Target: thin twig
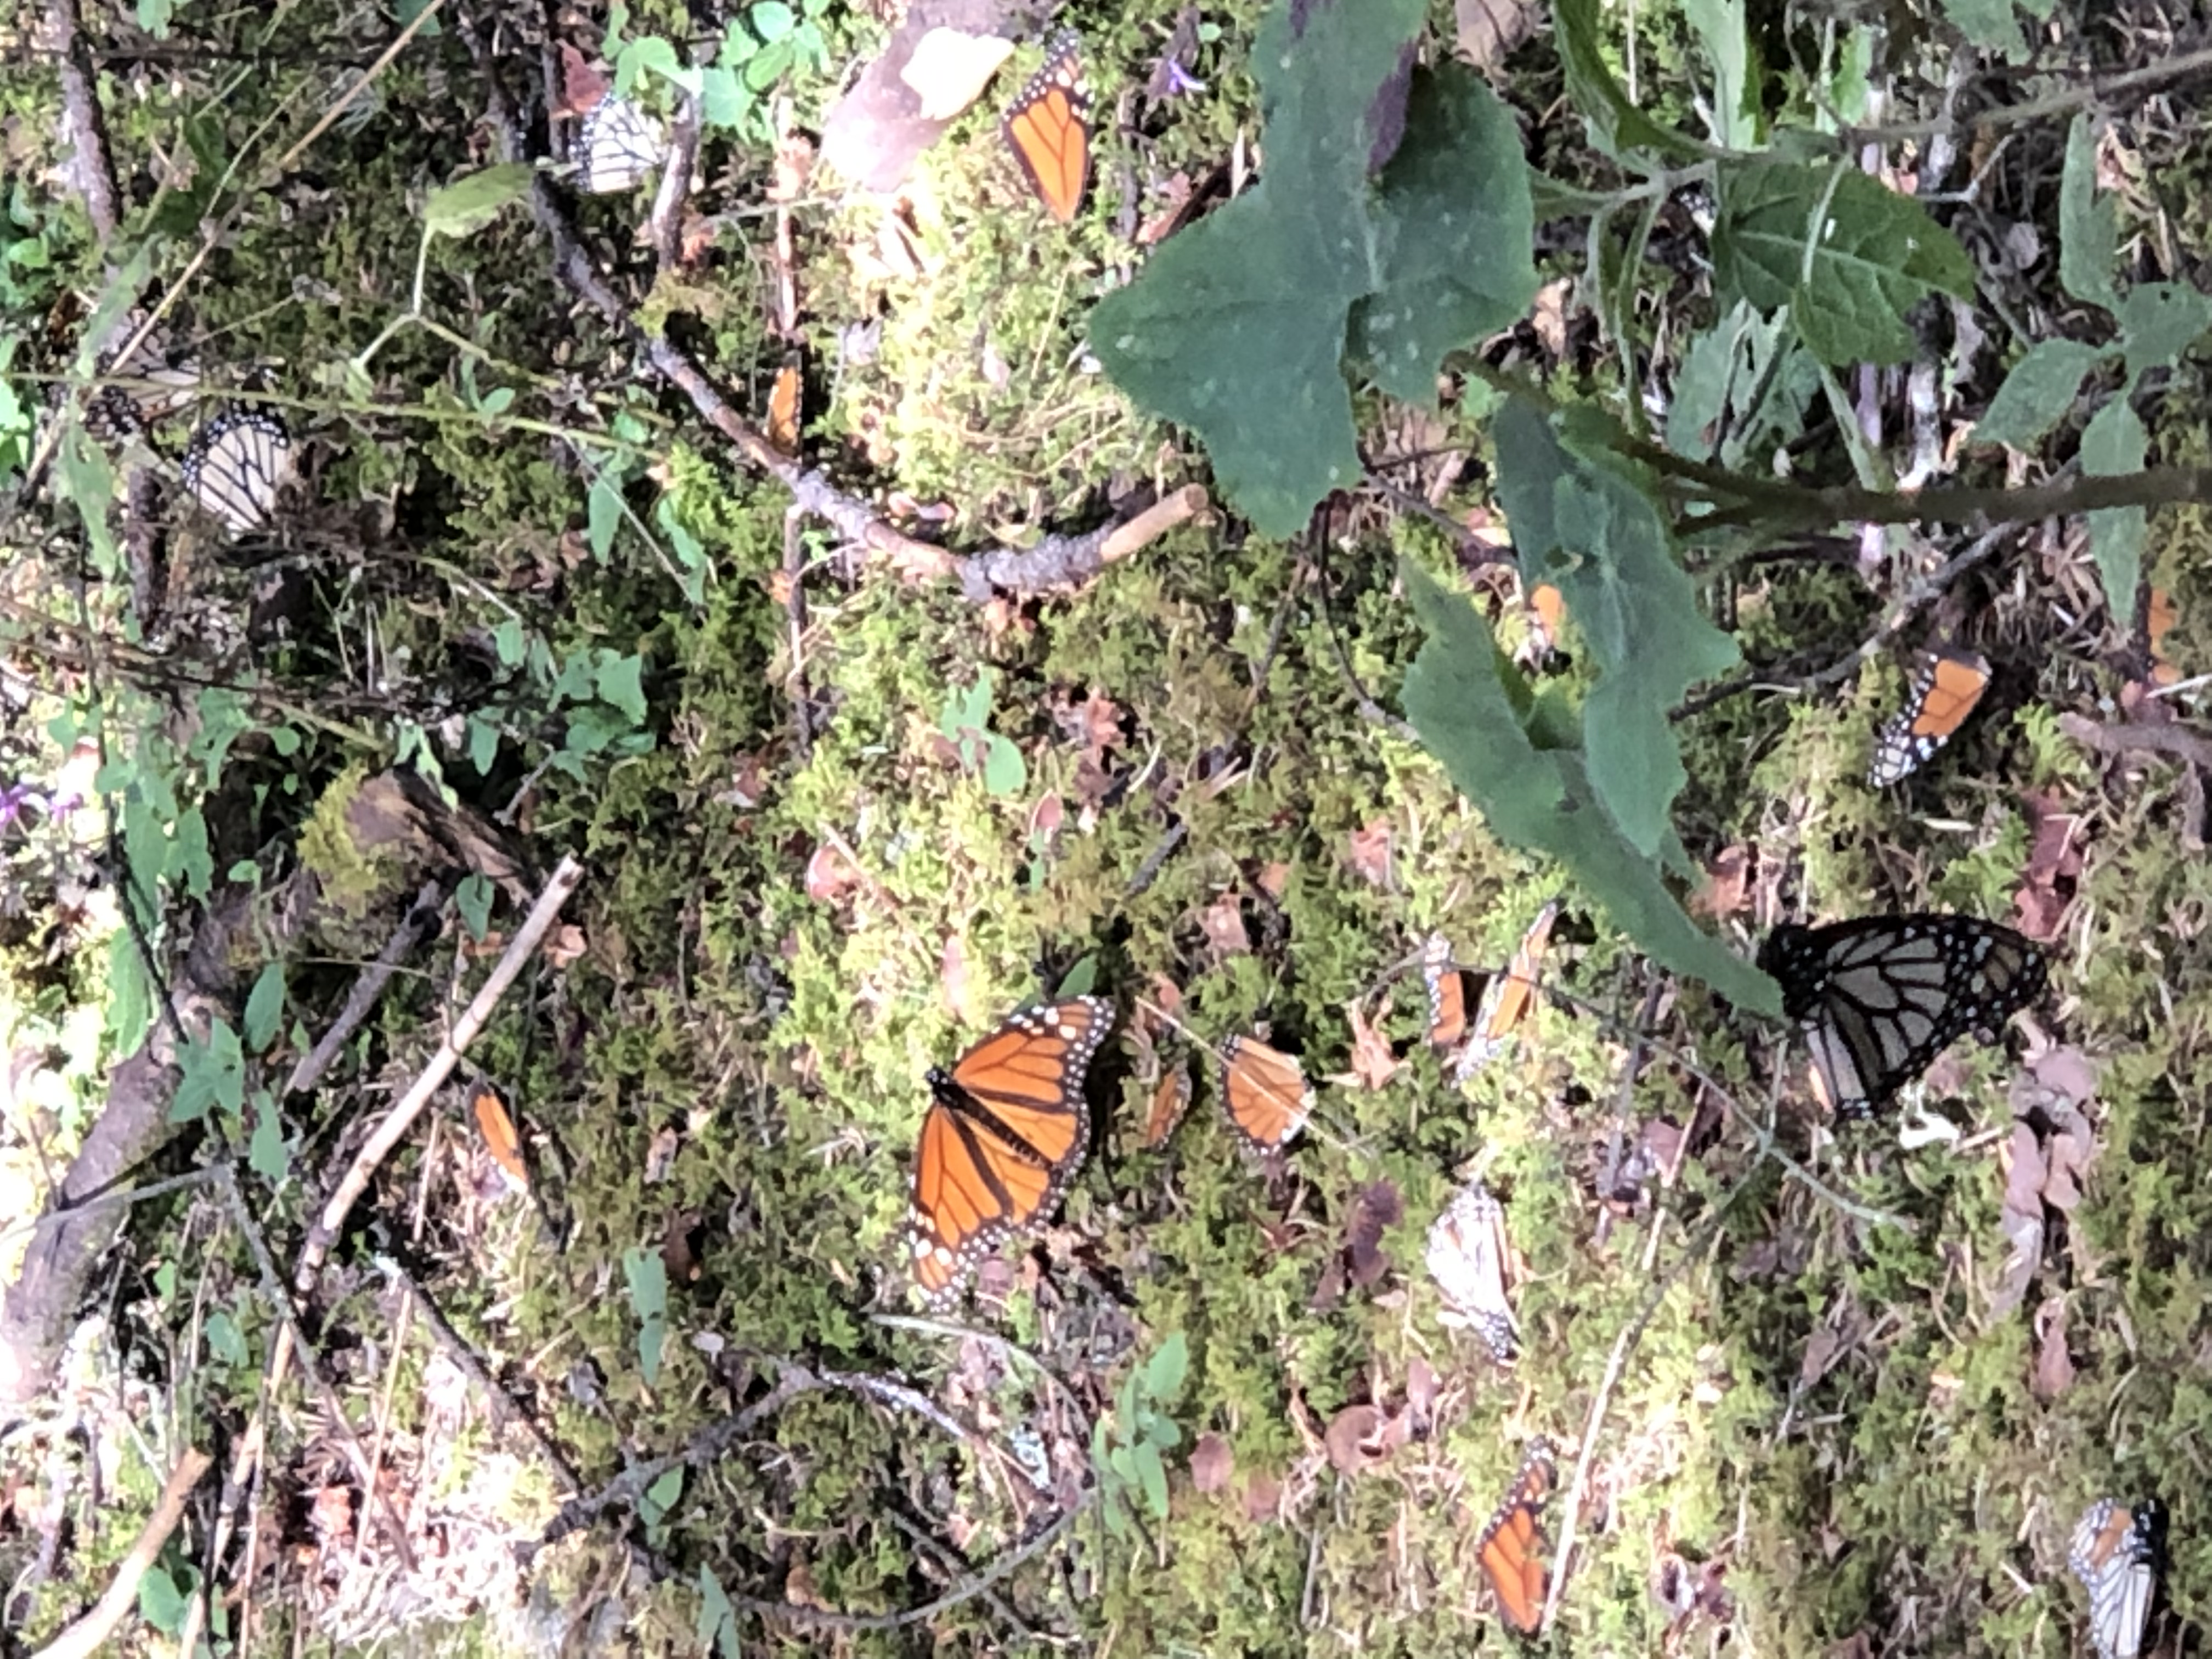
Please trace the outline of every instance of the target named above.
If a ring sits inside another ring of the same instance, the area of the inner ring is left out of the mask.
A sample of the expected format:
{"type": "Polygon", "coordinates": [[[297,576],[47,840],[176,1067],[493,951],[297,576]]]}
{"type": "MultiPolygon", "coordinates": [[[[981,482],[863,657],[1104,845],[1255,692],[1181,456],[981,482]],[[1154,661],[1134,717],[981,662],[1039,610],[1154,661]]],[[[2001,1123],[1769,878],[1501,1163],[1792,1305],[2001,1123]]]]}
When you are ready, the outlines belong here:
{"type": "Polygon", "coordinates": [[[2184,721],[2161,725],[2132,722],[2100,723],[2083,715],[2070,713],[2059,715],[2058,725],[2062,732],[2085,746],[2102,753],[2148,752],[2164,754],[2212,772],[2212,735],[2184,721]]]}
{"type": "Polygon", "coordinates": [[[373,963],[356,982],[336,1020],[311,1051],[299,1061],[282,1092],[288,1097],[312,1089],[334,1061],[342,1048],[370,1012],[402,960],[416,948],[435,926],[447,896],[443,880],[427,882],[373,963]]]}
{"type": "Polygon", "coordinates": [[[1567,1578],[1565,1568],[1575,1544],[1580,1509],[1602,1422],[1628,1356],[1656,1315],[1662,1302],[1686,1270],[1700,1260],[1717,1238],[1733,1206],[1749,1188],[1759,1165],[1755,1161],[1692,1237],[1679,1257],[1650,1288],[1636,1316],[1619,1334],[1593,1401],[1582,1434],[1575,1469],[1564,1501],[1552,1573],[1539,1626],[1540,1633],[1550,1626],[1567,1578]]]}
{"type": "Polygon", "coordinates": [[[153,1513],[94,1609],[71,1625],[36,1656],[34,1659],[90,1659],[125,1617],[137,1609],[140,1583],[182,1518],[185,1501],[214,1461],[210,1454],[187,1448],[169,1476],[153,1513]]]}

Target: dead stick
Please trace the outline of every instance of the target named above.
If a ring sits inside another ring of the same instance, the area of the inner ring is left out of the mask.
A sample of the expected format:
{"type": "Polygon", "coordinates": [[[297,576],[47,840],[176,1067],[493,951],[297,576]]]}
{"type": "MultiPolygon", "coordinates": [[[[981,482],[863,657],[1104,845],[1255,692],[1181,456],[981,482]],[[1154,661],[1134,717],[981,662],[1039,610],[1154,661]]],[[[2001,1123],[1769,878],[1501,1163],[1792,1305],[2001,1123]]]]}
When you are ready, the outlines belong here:
{"type": "Polygon", "coordinates": [[[445,1081],[551,927],[584,872],[573,858],[565,856],[495,969],[431,1058],[422,1074],[369,1139],[332,1192],[303,1249],[293,1285],[302,1297],[311,1293],[329,1249],[336,1241],[350,1211],[380,1165],[408,1133],[416,1117],[445,1081]]]}
{"type": "Polygon", "coordinates": [[[141,1582],[181,1519],[186,1499],[213,1462],[210,1455],[188,1447],[170,1475],[153,1513],[94,1608],[68,1627],[37,1656],[37,1659],[87,1659],[98,1650],[124,1618],[137,1608],[141,1582]]]}

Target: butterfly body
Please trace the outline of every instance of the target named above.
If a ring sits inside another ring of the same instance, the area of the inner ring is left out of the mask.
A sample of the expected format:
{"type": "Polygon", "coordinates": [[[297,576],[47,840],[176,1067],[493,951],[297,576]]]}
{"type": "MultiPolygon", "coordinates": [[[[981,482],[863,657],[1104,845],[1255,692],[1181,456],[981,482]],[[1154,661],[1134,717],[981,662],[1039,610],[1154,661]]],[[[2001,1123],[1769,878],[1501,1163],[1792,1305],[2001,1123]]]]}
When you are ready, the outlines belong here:
{"type": "Polygon", "coordinates": [[[1759,950],[1757,965],[1779,981],[1785,1014],[1800,1024],[1830,1105],[1844,1118],[1869,1116],[1928,1067],[1943,1049],[1970,1031],[1991,1038],[2010,1014],[2038,1000],[2047,983],[2047,966],[2039,947],[2011,929],[1970,917],[1928,913],[1860,918],[1813,929],[1790,923],[1775,927],[1759,950]]]}
{"type": "Polygon", "coordinates": [[[1114,1024],[1111,1006],[1097,997],[1079,997],[1015,1014],[949,1068],[933,1067],[926,1074],[932,1095],[917,1149],[912,1203],[912,1246],[915,1281],[933,1304],[951,1300],[970,1267],[1009,1235],[1028,1230],[1048,1217],[1080,1168],[1090,1139],[1090,1117],[1083,1091],[1086,1068],[1114,1024]]]}

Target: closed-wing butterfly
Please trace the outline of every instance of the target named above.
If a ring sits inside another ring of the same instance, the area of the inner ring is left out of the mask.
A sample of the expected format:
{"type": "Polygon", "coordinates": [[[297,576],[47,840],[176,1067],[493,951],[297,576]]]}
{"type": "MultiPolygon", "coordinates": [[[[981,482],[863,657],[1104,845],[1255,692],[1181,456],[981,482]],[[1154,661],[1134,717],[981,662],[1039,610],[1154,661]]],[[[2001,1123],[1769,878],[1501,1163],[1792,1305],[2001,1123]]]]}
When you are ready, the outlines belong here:
{"type": "Polygon", "coordinates": [[[2155,1498],[2130,1505],[2106,1497],[2093,1504],[2079,1520],[2069,1545],[2069,1565],[2090,1594],[2090,1630],[2098,1659],[2137,1659],[2155,1590],[2164,1540],[2164,1506],[2155,1498]]]}
{"type": "Polygon", "coordinates": [[[1504,1050],[1515,1030],[1534,1006],[1543,957],[1560,906],[1556,898],[1545,904],[1528,927],[1504,971],[1492,976],[1486,985],[1465,1048],[1455,1072],[1455,1081],[1463,1082],[1504,1050]]]}
{"type": "Polygon", "coordinates": [[[1869,785],[1880,788],[1899,781],[1927,762],[1958,731],[1978,704],[1990,682],[1990,664],[1977,653],[1947,650],[1923,652],[1917,657],[1904,706],[1879,729],[1868,775],[1869,785]]]}
{"type": "Polygon", "coordinates": [[[1504,1207],[1480,1180],[1462,1189],[1433,1223],[1428,1234],[1425,1261],[1443,1294],[1442,1323],[1474,1329],[1500,1364],[1510,1364],[1515,1358],[1517,1327],[1506,1292],[1504,1276],[1510,1250],[1504,1207]]]}

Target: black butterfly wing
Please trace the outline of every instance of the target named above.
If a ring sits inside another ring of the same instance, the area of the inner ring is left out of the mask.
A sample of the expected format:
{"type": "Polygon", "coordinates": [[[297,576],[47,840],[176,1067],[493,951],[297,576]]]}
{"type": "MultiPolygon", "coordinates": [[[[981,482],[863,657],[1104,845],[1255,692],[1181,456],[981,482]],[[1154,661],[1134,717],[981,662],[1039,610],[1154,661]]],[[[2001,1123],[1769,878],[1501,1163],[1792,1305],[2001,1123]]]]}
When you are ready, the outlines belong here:
{"type": "Polygon", "coordinates": [[[1991,1036],[2010,1014],[2040,997],[2048,969],[2039,947],[2013,930],[1966,916],[1911,914],[1858,919],[1815,929],[1788,925],[1776,928],[1761,947],[1757,963],[1783,987],[1784,1012],[1801,1024],[1832,1107],[1844,1116],[1863,1116],[1886,1103],[1904,1084],[1920,1075],[1948,1044],[1971,1031],[1991,1036]]]}

